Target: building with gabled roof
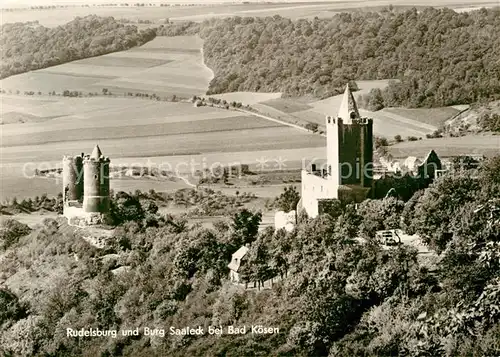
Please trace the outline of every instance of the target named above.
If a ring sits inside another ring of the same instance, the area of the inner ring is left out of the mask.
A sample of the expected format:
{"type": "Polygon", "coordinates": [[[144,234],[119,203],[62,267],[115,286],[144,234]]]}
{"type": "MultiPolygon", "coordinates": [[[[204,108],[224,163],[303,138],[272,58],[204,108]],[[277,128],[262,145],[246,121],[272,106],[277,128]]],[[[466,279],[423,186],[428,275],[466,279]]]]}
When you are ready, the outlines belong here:
{"type": "Polygon", "coordinates": [[[423,178],[434,178],[438,172],[443,173],[444,166],[436,152],[434,150],[430,150],[424,158],[419,158],[414,156],[410,156],[405,159],[393,159],[389,160],[386,158],[381,158],[376,166],[378,174],[374,176],[375,180],[380,178],[387,174],[402,174],[400,175],[408,174],[415,177],[420,176],[423,178]]]}
{"type": "Polygon", "coordinates": [[[426,156],[420,163],[417,169],[419,177],[425,179],[429,179],[433,180],[437,175],[443,173],[443,165],[440,158],[434,150],[430,150],[426,156]]]}
{"type": "Polygon", "coordinates": [[[242,263],[242,261],[249,250],[248,246],[244,245],[245,246],[240,247],[236,252],[232,254],[231,262],[227,265],[230,270],[230,278],[231,282],[236,283],[240,283],[241,279],[240,274],[240,270],[242,263]]]}

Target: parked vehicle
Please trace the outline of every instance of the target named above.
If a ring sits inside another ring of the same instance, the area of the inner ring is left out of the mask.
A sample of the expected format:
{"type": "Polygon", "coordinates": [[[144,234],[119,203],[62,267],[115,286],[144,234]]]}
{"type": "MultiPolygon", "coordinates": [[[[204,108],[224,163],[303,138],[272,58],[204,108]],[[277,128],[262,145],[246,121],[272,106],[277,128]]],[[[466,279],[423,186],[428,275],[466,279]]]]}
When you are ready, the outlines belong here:
{"type": "Polygon", "coordinates": [[[400,232],[397,231],[399,230],[382,230],[384,231],[380,231],[376,232],[376,239],[382,244],[388,246],[393,246],[403,244],[401,243],[400,232]]]}

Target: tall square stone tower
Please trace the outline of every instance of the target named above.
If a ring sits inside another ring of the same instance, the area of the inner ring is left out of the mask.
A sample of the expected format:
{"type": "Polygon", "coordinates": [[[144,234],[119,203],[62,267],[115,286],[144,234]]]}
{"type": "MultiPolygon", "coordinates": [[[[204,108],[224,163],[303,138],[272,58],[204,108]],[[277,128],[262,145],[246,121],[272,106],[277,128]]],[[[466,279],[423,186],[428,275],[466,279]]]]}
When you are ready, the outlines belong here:
{"type": "Polygon", "coordinates": [[[361,118],[356,103],[348,85],[347,85],[343,96],[341,105],[336,118],[330,116],[326,116],[327,147],[327,160],[329,179],[333,181],[336,186],[346,185],[354,185],[366,188],[371,188],[373,175],[373,119],[361,118]]]}
{"type": "Polygon", "coordinates": [[[373,175],[373,120],[360,116],[356,103],[348,85],[347,84],[340,108],[336,117],[326,116],[327,148],[327,159],[326,168],[317,169],[315,165],[303,170],[301,175],[302,181],[302,196],[297,209],[304,209],[310,217],[315,217],[322,213],[332,199],[338,199],[344,203],[355,202],[360,202],[366,199],[372,187],[373,175]]]}

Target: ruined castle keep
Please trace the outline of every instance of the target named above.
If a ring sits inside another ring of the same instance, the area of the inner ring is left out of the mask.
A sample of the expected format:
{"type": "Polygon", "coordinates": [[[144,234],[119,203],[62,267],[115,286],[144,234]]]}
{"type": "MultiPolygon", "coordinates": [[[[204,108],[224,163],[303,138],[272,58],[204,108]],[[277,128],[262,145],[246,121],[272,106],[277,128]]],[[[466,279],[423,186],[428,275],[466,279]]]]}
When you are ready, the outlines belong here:
{"type": "Polygon", "coordinates": [[[329,200],[338,199],[344,202],[361,202],[366,198],[372,186],[373,162],[373,120],[361,117],[352,94],[347,84],[338,113],[336,117],[326,116],[327,156],[326,164],[318,167],[317,163],[302,171],[302,197],[299,209],[304,209],[310,217],[315,217],[322,213],[321,206],[329,200]]]}
{"type": "Polygon", "coordinates": [[[83,172],[83,154],[80,156],[63,156],[63,169],[62,173],[63,177],[63,198],[65,203],[68,201],[81,201],[83,198],[83,177],[79,177],[83,172]]]}
{"type": "Polygon", "coordinates": [[[63,184],[64,215],[71,222],[78,224],[94,224],[105,223],[108,219],[110,203],[110,191],[109,172],[110,158],[104,157],[98,145],[96,145],[90,155],[68,156],[63,157],[63,168],[62,172],[63,184]]]}

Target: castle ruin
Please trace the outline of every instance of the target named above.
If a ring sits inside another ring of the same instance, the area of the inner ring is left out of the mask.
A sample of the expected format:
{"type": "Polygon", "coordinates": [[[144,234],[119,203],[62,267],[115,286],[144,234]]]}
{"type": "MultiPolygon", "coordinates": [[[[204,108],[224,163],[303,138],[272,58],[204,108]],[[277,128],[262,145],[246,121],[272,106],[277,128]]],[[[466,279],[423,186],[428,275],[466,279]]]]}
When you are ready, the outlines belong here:
{"type": "Polygon", "coordinates": [[[64,200],[63,214],[68,220],[70,224],[82,225],[105,224],[109,222],[110,196],[109,168],[110,164],[110,158],[104,157],[98,145],[96,145],[90,155],[68,156],[63,156],[63,168],[62,172],[63,184],[63,202],[64,200]]]}

